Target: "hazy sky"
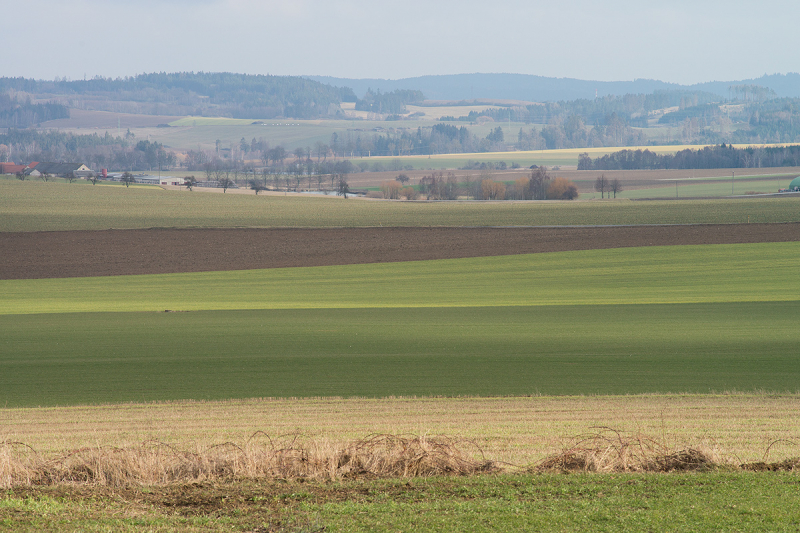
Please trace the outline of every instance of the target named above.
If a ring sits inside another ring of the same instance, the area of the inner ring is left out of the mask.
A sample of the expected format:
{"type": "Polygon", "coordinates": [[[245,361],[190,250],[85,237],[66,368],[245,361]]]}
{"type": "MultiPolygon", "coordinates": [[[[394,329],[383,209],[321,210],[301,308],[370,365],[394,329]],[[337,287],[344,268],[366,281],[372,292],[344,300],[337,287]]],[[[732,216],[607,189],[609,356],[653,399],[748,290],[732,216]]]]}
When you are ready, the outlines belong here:
{"type": "Polygon", "coordinates": [[[546,2],[527,0],[387,0],[0,0],[4,22],[0,37],[0,75],[33,77],[41,79],[125,76],[158,71],[227,71],[256,74],[317,75],[363,78],[401,78],[432,74],[505,72],[608,81],[647,78],[686,84],[708,81],[729,81],[776,73],[800,72],[800,3],[795,0],[673,0],[658,2],[643,0],[553,0],[546,2]]]}

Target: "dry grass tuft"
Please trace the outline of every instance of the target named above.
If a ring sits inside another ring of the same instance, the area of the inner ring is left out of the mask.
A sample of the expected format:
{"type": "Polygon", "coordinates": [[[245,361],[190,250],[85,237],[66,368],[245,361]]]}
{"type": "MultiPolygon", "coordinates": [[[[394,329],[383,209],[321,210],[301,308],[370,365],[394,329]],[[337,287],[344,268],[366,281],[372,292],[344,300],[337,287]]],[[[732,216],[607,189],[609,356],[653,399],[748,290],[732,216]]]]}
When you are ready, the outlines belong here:
{"type": "Polygon", "coordinates": [[[746,463],[739,466],[743,470],[759,472],[774,471],[800,472],[800,458],[794,458],[776,462],[769,463],[765,462],[746,463]]]}
{"type": "Polygon", "coordinates": [[[598,432],[577,437],[568,448],[558,454],[547,458],[534,467],[533,471],[594,472],[651,472],[702,471],[711,469],[721,464],[717,455],[711,451],[692,448],[673,450],[661,441],[651,437],[640,435],[626,435],[619,431],[606,427],[600,427],[598,432]]]}
{"type": "Polygon", "coordinates": [[[467,475],[500,471],[492,461],[475,461],[457,447],[464,442],[444,437],[406,437],[387,434],[370,436],[353,444],[338,455],[337,468],[344,477],[366,475],[381,477],[420,477],[440,475],[467,475]]]}
{"type": "Polygon", "coordinates": [[[761,472],[766,471],[787,471],[791,472],[800,471],[800,458],[791,458],[776,462],[766,462],[772,447],[781,442],[794,446],[798,446],[795,442],[784,439],[778,439],[770,444],[767,448],[762,461],[741,464],[740,468],[744,470],[761,472]]]}
{"type": "Polygon", "coordinates": [[[766,462],[773,444],[768,447],[762,461],[740,464],[723,460],[714,450],[691,447],[670,447],[662,440],[639,434],[628,434],[606,427],[599,427],[595,433],[578,436],[559,453],[551,456],[527,469],[486,460],[482,451],[474,442],[439,436],[376,434],[344,444],[305,438],[296,433],[273,438],[263,432],[255,432],[243,445],[227,442],[192,451],[182,450],[163,442],[151,440],[136,446],[123,448],[109,446],[85,447],[47,458],[27,444],[15,441],[0,442],[0,488],[66,484],[84,484],[114,487],[232,481],[238,479],[267,479],[327,481],[360,478],[403,478],[437,476],[463,476],[505,471],[554,472],[670,472],[705,471],[720,467],[750,471],[800,471],[800,458],[788,459],[777,462],[766,462]]]}
{"type": "Polygon", "coordinates": [[[326,480],[363,477],[419,477],[439,475],[466,475],[499,471],[492,461],[475,461],[458,447],[464,442],[443,437],[375,435],[339,447],[321,442],[306,442],[298,435],[288,435],[274,439],[262,432],[257,432],[243,445],[227,442],[195,452],[185,451],[159,441],[148,441],[137,447],[124,448],[110,447],[80,448],[53,458],[43,458],[32,448],[20,442],[0,442],[0,488],[71,483],[92,484],[115,487],[229,480],[240,478],[305,479],[326,480]]]}

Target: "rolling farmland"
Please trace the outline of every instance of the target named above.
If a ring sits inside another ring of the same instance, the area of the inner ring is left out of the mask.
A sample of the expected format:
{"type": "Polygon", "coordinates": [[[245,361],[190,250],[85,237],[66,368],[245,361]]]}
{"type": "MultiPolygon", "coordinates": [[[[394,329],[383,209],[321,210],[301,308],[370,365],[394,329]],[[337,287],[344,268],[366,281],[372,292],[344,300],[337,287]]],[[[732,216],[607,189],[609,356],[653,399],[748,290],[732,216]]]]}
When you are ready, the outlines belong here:
{"type": "Polygon", "coordinates": [[[791,470],[798,440],[798,347],[797,200],[790,198],[642,202],[464,203],[360,202],[329,198],[264,197],[0,180],[0,251],[9,262],[0,269],[0,386],[0,486],[10,488],[0,503],[0,524],[44,529],[69,520],[77,527],[258,530],[271,520],[299,529],[368,530],[375,527],[465,529],[480,516],[490,528],[690,527],[712,529],[727,525],[766,530],[797,521],[796,473],[749,473],[758,467],[791,470]],[[379,478],[353,472],[343,454],[386,441],[425,445],[426,439],[438,450],[456,444],[465,463],[488,460],[505,473],[496,476],[379,478]],[[616,463],[596,468],[611,474],[560,476],[540,465],[571,448],[611,437],[625,446],[655,442],[651,457],[666,458],[688,449],[704,462],[678,464],[707,473],[644,474],[616,463]],[[331,464],[309,474],[253,474],[252,459],[280,449],[331,464]],[[365,243],[362,258],[357,247],[313,246],[325,260],[310,260],[309,243],[348,238],[365,243]],[[237,231],[226,247],[196,228],[285,228],[237,231]],[[645,494],[648,513],[619,511],[645,494]],[[443,231],[426,246],[417,245],[432,225],[443,231]],[[114,247],[137,239],[136,259],[114,247]],[[722,226],[645,227],[641,224],[726,224],[722,226]],[[36,254],[35,239],[62,239],[36,254]],[[448,230],[465,232],[448,250],[448,230]],[[477,230],[502,232],[502,238],[484,234],[475,247],[477,230]],[[185,228],[98,232],[110,228],[185,228]],[[134,266],[128,275],[116,275],[127,260],[134,266]],[[280,254],[252,253],[273,244],[280,254]],[[291,239],[287,231],[321,232],[291,239]],[[394,239],[381,225],[409,235],[394,239]],[[30,246],[30,254],[9,253],[17,246],[30,246]],[[484,247],[476,257],[458,250],[484,247]],[[698,505],[689,515],[673,510],[698,505]],[[518,225],[562,228],[503,228],[518,225]]]}
{"type": "Polygon", "coordinates": [[[0,232],[120,229],[160,227],[180,228],[239,227],[338,227],[515,226],[686,224],[719,224],[800,222],[800,197],[637,202],[377,202],[346,200],[334,197],[263,196],[174,191],[148,186],[133,188],[0,180],[0,232]]]}
{"type": "Polygon", "coordinates": [[[745,390],[793,392],[800,376],[793,369],[793,348],[800,340],[792,323],[799,306],[792,277],[798,251],[797,243],[637,248],[401,263],[205,273],[1,281],[1,322],[7,338],[2,351],[5,405],[57,405],[104,402],[265,397],[439,395],[613,394],[745,390]]]}

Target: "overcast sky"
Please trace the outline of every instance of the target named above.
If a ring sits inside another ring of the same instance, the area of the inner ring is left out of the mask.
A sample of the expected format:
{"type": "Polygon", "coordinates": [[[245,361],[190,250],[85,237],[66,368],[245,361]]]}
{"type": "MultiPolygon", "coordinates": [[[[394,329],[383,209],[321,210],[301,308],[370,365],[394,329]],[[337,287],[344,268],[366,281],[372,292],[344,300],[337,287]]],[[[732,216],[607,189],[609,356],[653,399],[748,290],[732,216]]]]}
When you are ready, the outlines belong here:
{"type": "Polygon", "coordinates": [[[284,75],[323,75],[357,78],[401,78],[435,74],[504,72],[607,81],[646,78],[685,84],[753,78],[766,74],[800,72],[800,3],[795,0],[673,0],[658,2],[643,0],[552,0],[545,2],[533,0],[79,0],[0,0],[4,23],[0,35],[0,76],[34,77],[39,79],[128,76],[146,72],[213,71],[284,75]]]}

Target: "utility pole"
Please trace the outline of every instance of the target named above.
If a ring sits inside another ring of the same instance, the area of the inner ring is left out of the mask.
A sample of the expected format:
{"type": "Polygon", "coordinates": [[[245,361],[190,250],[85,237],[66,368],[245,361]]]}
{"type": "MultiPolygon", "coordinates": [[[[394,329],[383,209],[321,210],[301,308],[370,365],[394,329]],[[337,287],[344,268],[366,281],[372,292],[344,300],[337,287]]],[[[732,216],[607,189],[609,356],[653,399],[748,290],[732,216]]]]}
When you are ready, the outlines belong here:
{"type": "Polygon", "coordinates": [[[732,171],[732,189],[731,194],[733,197],[734,193],[734,187],[735,171],[732,171]]]}

